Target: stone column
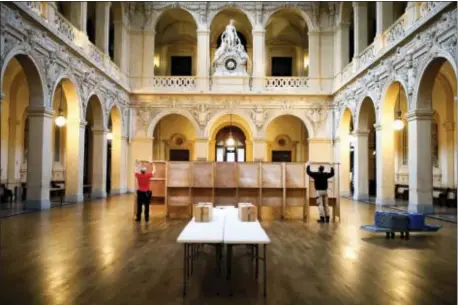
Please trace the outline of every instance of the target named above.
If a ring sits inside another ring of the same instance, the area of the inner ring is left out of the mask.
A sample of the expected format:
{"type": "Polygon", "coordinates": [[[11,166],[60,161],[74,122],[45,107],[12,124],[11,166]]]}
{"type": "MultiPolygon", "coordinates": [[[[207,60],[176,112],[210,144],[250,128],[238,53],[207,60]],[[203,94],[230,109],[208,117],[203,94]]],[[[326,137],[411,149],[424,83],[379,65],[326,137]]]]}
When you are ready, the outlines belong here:
{"type": "Polygon", "coordinates": [[[267,159],[267,144],[265,139],[257,138],[259,139],[254,139],[253,144],[253,161],[266,161],[267,159]]]}
{"type": "Polygon", "coordinates": [[[122,20],[114,21],[114,61],[120,68],[123,73],[128,73],[128,58],[129,60],[128,51],[128,35],[126,26],[122,20]]]}
{"type": "Polygon", "coordinates": [[[369,156],[368,147],[368,139],[369,131],[363,130],[359,130],[354,133],[356,139],[354,155],[354,196],[353,196],[355,200],[367,200],[369,197],[369,193],[368,160],[369,156]]]}
{"type": "MultiPolygon", "coordinates": [[[[342,72],[344,68],[348,65],[349,61],[349,31],[350,23],[340,23],[337,27],[335,35],[336,35],[335,44],[334,46],[335,50],[335,60],[336,74],[342,72]]],[[[311,59],[309,59],[309,64],[310,66],[311,59]]]]}
{"type": "Polygon", "coordinates": [[[145,88],[145,85],[148,84],[148,79],[154,77],[154,65],[155,43],[155,29],[148,28],[143,30],[143,53],[142,76],[143,81],[142,83],[142,87],[145,88]]]}
{"type": "Polygon", "coordinates": [[[252,74],[253,78],[253,91],[262,91],[264,87],[264,80],[266,75],[266,71],[265,64],[266,60],[265,49],[266,49],[265,42],[265,29],[260,25],[256,25],[254,30],[252,31],[253,39],[253,70],[252,74]]]}
{"type": "Polygon", "coordinates": [[[122,139],[120,134],[114,131],[113,138],[111,144],[111,190],[109,194],[116,195],[121,193],[121,182],[122,176],[121,178],[122,148],[122,139]]]}
{"type": "Polygon", "coordinates": [[[376,36],[378,36],[382,34],[386,29],[392,25],[394,21],[393,18],[393,2],[385,2],[377,1],[376,6],[376,36]]]}
{"type": "Polygon", "coordinates": [[[415,212],[428,213],[433,212],[432,197],[433,180],[432,165],[431,124],[432,116],[432,110],[417,109],[406,114],[408,122],[408,136],[409,148],[408,152],[409,160],[408,164],[409,172],[409,211],[415,212]]]}
{"type": "Polygon", "coordinates": [[[345,136],[335,139],[334,145],[336,160],[340,164],[339,178],[340,196],[351,196],[350,185],[350,154],[349,139],[348,135],[343,135],[345,136]]]}
{"type": "Polygon", "coordinates": [[[119,193],[122,194],[126,193],[128,188],[127,189],[128,181],[127,183],[128,178],[127,177],[128,171],[127,164],[128,150],[127,137],[123,136],[121,136],[120,159],[120,182],[119,193]]]}
{"type": "Polygon", "coordinates": [[[65,151],[65,202],[78,202],[83,201],[84,197],[83,195],[84,155],[84,147],[85,123],[80,123],[79,119],[73,119],[69,118],[67,122],[65,140],[66,138],[65,151]]]}
{"type": "Polygon", "coordinates": [[[201,92],[203,91],[205,92],[209,90],[209,71],[211,63],[210,62],[210,42],[209,44],[210,39],[209,37],[210,33],[209,29],[205,28],[201,28],[197,30],[197,71],[198,87],[201,92]]]}
{"type": "MultiPolygon", "coordinates": [[[[322,56],[320,52],[320,32],[317,30],[311,30],[308,32],[309,38],[309,75],[308,73],[310,86],[317,86],[321,77],[321,73],[320,69],[321,61],[322,56]]],[[[318,91],[318,87],[316,87],[318,91]]]]}
{"type": "Polygon", "coordinates": [[[96,5],[96,45],[99,49],[107,55],[109,54],[109,19],[111,2],[97,2],[96,5]]]}
{"type": "Polygon", "coordinates": [[[367,2],[353,2],[354,12],[355,36],[355,53],[354,51],[355,56],[361,53],[368,45],[368,13],[367,2]]]}
{"type": "Polygon", "coordinates": [[[29,209],[36,209],[41,210],[50,208],[50,201],[49,192],[52,173],[51,146],[51,136],[54,112],[51,108],[43,107],[29,106],[28,110],[29,126],[29,142],[28,147],[33,149],[29,151],[27,163],[27,198],[26,207],[29,209]]]}
{"type": "Polygon", "coordinates": [[[379,205],[390,205],[394,204],[394,157],[393,136],[394,132],[391,126],[383,126],[378,124],[375,125],[376,135],[376,145],[377,149],[376,154],[376,179],[377,183],[376,190],[376,203],[379,205]],[[391,138],[387,136],[391,134],[391,138]]]}
{"type": "Polygon", "coordinates": [[[105,198],[107,195],[106,191],[107,159],[107,131],[103,129],[93,129],[92,132],[93,139],[92,160],[92,192],[91,196],[95,199],[100,198],[105,198]]]}
{"type": "Polygon", "coordinates": [[[297,141],[292,145],[294,145],[296,149],[295,148],[296,159],[295,157],[295,162],[301,162],[305,161],[303,159],[304,152],[303,154],[303,143],[302,145],[301,141],[297,141]]]}
{"type": "Polygon", "coordinates": [[[333,151],[331,139],[325,138],[310,138],[308,139],[309,151],[309,161],[314,162],[332,162],[333,160],[333,151]]]}
{"type": "Polygon", "coordinates": [[[196,138],[195,142],[194,143],[194,147],[195,159],[198,161],[207,161],[209,156],[208,151],[209,145],[208,143],[209,139],[207,138],[196,138]]]}
{"type": "Polygon", "coordinates": [[[81,32],[86,33],[87,13],[87,2],[70,2],[71,8],[71,16],[70,21],[75,27],[81,31],[81,32]]]}

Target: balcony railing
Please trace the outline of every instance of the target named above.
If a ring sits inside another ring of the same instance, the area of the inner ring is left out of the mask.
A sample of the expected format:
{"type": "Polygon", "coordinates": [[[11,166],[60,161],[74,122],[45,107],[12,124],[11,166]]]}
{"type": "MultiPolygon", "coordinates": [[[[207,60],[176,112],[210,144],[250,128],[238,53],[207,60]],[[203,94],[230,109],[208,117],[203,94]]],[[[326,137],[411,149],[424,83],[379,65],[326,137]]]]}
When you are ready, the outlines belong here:
{"type": "Polygon", "coordinates": [[[335,79],[336,83],[335,84],[334,89],[338,89],[366,68],[385,54],[398,43],[404,39],[408,35],[414,31],[419,27],[438,11],[448,6],[451,2],[441,2],[433,1],[431,2],[420,2],[414,3],[415,7],[410,8],[397,20],[376,40],[358,55],[354,57],[355,59],[346,66],[342,71],[339,78],[335,79]]]}
{"type": "Polygon", "coordinates": [[[49,5],[45,5],[45,2],[35,2],[29,1],[27,2],[15,2],[18,6],[32,13],[37,17],[43,20],[43,24],[47,24],[54,33],[68,44],[78,51],[96,66],[120,84],[126,88],[128,87],[128,78],[112,60],[109,56],[105,54],[94,45],[88,38],[86,34],[78,29],[55,9],[55,8],[49,5]],[[49,13],[51,9],[53,13],[49,13]],[[48,16],[54,16],[51,18],[48,16]]]}
{"type": "Polygon", "coordinates": [[[182,92],[195,90],[197,86],[197,77],[193,76],[156,76],[150,80],[149,84],[148,84],[150,88],[168,91],[168,90],[175,91],[182,91],[182,92]]]}
{"type": "Polygon", "coordinates": [[[265,80],[265,90],[270,91],[281,91],[289,89],[303,89],[307,88],[308,85],[307,80],[308,82],[308,77],[266,77],[265,80]]]}

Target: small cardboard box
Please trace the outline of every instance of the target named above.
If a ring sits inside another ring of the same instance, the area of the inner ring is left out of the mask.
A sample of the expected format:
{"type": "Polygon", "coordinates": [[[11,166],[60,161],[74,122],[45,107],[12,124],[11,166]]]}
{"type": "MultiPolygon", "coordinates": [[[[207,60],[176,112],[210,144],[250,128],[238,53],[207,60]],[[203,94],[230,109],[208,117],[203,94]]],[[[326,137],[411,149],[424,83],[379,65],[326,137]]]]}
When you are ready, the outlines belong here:
{"type": "Polygon", "coordinates": [[[244,222],[249,222],[256,221],[258,217],[257,216],[257,207],[253,205],[250,203],[246,204],[239,204],[238,213],[239,219],[244,222]]]}
{"type": "Polygon", "coordinates": [[[212,220],[213,212],[213,207],[212,203],[200,203],[193,206],[193,216],[195,217],[195,221],[198,222],[209,222],[212,220]]]}

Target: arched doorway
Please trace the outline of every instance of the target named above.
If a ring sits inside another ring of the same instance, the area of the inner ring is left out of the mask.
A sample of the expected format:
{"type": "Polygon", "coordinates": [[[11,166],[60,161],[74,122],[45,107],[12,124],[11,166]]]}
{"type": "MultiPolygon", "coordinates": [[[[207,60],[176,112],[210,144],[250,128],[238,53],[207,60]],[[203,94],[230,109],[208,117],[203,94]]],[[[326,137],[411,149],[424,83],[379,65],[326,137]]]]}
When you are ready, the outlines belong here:
{"type": "Polygon", "coordinates": [[[271,121],[266,128],[267,152],[266,160],[273,162],[307,162],[309,158],[308,133],[306,126],[299,118],[292,115],[280,115],[271,121]]]}
{"type": "Polygon", "coordinates": [[[215,150],[216,152],[216,162],[246,162],[246,147],[245,143],[246,139],[245,135],[241,129],[235,126],[226,126],[219,130],[216,136],[215,150]]]}
{"type": "Polygon", "coordinates": [[[376,116],[374,104],[370,98],[366,97],[362,102],[359,110],[357,126],[354,132],[355,143],[354,148],[354,191],[354,198],[358,200],[368,200],[372,195],[375,202],[376,186],[376,162],[375,158],[376,154],[375,131],[374,125],[376,121],[376,116]]]}
{"type": "Polygon", "coordinates": [[[395,81],[388,86],[380,108],[380,126],[378,126],[376,143],[377,149],[376,155],[377,163],[377,183],[376,200],[377,204],[388,205],[394,204],[396,196],[401,200],[407,200],[405,192],[409,183],[408,169],[407,146],[408,142],[407,133],[407,119],[406,115],[408,106],[404,88],[400,82],[395,81]]]}
{"type": "Polygon", "coordinates": [[[160,119],[154,128],[153,133],[153,160],[170,161],[190,161],[195,159],[194,143],[196,136],[196,131],[192,122],[185,116],[178,114],[169,114],[160,119]]]}
{"type": "Polygon", "coordinates": [[[351,196],[353,193],[353,174],[354,146],[353,123],[353,119],[351,111],[348,107],[343,112],[340,120],[339,135],[339,140],[336,146],[336,151],[339,158],[340,164],[340,194],[344,196],[351,196]]]}
{"type": "Polygon", "coordinates": [[[13,192],[13,197],[7,197],[7,201],[18,202],[14,206],[10,204],[7,208],[12,214],[25,208],[29,209],[48,209],[50,205],[49,194],[51,157],[49,153],[51,146],[51,141],[49,136],[51,132],[52,120],[49,111],[43,111],[44,101],[44,94],[40,74],[32,59],[28,55],[19,54],[4,62],[5,66],[1,76],[1,82],[2,103],[1,107],[0,178],[0,184],[13,192]]]}

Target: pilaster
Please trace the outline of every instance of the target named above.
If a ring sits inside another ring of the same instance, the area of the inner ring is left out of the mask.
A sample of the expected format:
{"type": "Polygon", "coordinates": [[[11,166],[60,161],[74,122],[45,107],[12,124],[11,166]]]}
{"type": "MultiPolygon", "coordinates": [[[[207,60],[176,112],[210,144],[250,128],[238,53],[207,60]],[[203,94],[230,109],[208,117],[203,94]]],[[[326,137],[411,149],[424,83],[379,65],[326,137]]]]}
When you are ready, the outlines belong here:
{"type": "Polygon", "coordinates": [[[361,53],[368,45],[368,11],[367,2],[353,2],[354,13],[355,35],[355,40],[354,38],[355,46],[355,53],[354,51],[355,56],[361,53]]]}
{"type": "MultiPolygon", "coordinates": [[[[349,62],[349,31],[350,23],[341,23],[337,26],[335,35],[336,35],[335,43],[334,47],[335,51],[335,64],[336,74],[341,73],[349,62]]],[[[311,62],[311,59],[308,61],[311,62]]]]}
{"type": "Polygon", "coordinates": [[[379,124],[374,125],[376,132],[376,145],[377,149],[376,158],[376,182],[377,180],[376,201],[376,205],[393,205],[395,201],[394,198],[394,159],[393,136],[394,132],[391,126],[383,126],[379,124]]]}
{"type": "Polygon", "coordinates": [[[194,143],[194,149],[195,159],[198,161],[207,161],[209,158],[208,151],[209,147],[208,143],[209,139],[207,138],[196,138],[196,139],[194,143]]]}
{"type": "Polygon", "coordinates": [[[317,30],[311,30],[308,32],[309,38],[309,76],[310,86],[316,86],[318,89],[318,82],[321,77],[320,73],[321,59],[322,56],[320,52],[321,45],[320,41],[320,37],[321,33],[317,30]]]}
{"type": "Polygon", "coordinates": [[[92,192],[91,196],[95,199],[100,198],[104,198],[107,196],[106,189],[107,162],[107,131],[103,129],[92,129],[93,142],[92,165],[92,192]]]}
{"type": "Polygon", "coordinates": [[[28,110],[29,126],[29,142],[28,146],[33,149],[33,153],[28,153],[27,168],[27,195],[26,208],[31,209],[42,210],[50,208],[50,200],[49,193],[51,177],[52,163],[50,151],[51,145],[51,139],[50,135],[52,130],[53,118],[54,111],[50,108],[44,107],[35,107],[29,106],[28,110]]]}
{"type": "Polygon", "coordinates": [[[309,160],[307,161],[314,162],[333,162],[333,148],[331,139],[327,138],[308,138],[309,152],[309,160]]]}
{"type": "Polygon", "coordinates": [[[155,30],[151,28],[148,28],[143,30],[143,68],[142,66],[143,71],[142,76],[145,83],[145,79],[154,77],[154,65],[155,43],[155,30]]]}
{"type": "Polygon", "coordinates": [[[267,143],[265,139],[258,138],[253,140],[253,161],[264,161],[268,160],[267,155],[267,143]]]}
{"type": "Polygon", "coordinates": [[[259,91],[263,90],[264,85],[264,81],[266,74],[265,69],[266,71],[265,64],[266,60],[265,47],[265,28],[256,28],[252,31],[253,39],[253,86],[255,91],[259,91]]]}
{"type": "Polygon", "coordinates": [[[210,30],[206,28],[204,29],[197,29],[197,44],[198,52],[197,50],[198,60],[197,72],[198,82],[198,86],[200,91],[209,91],[209,75],[211,63],[210,62],[210,50],[209,52],[210,44],[210,30]]]}
{"type": "Polygon", "coordinates": [[[409,160],[408,164],[409,172],[409,211],[428,213],[433,212],[432,197],[433,180],[432,163],[431,130],[432,110],[427,110],[420,109],[406,113],[406,117],[408,122],[408,136],[409,148],[408,152],[409,160]]]}
{"type": "Polygon", "coordinates": [[[377,1],[376,4],[376,36],[380,35],[393,24],[394,20],[393,19],[393,2],[387,2],[377,1]]]}
{"type": "Polygon", "coordinates": [[[111,2],[96,2],[96,23],[95,28],[96,26],[96,35],[95,39],[96,45],[104,54],[109,55],[109,18],[111,2]]]}
{"type": "Polygon", "coordinates": [[[120,68],[123,73],[128,73],[128,63],[129,65],[128,58],[129,60],[128,51],[128,34],[126,25],[120,20],[114,22],[114,33],[115,37],[114,42],[114,61],[120,68]]]}
{"type": "Polygon", "coordinates": [[[65,165],[65,201],[70,202],[78,202],[83,201],[84,197],[83,196],[84,150],[85,124],[81,124],[78,119],[68,118],[66,128],[65,126],[66,134],[66,141],[65,150],[66,156],[65,165]]]}
{"type": "Polygon", "coordinates": [[[354,163],[354,196],[353,196],[355,200],[367,200],[369,197],[369,185],[368,168],[369,164],[368,161],[369,157],[368,146],[368,139],[369,131],[363,130],[359,130],[354,133],[356,140],[355,144],[354,163]]]}

